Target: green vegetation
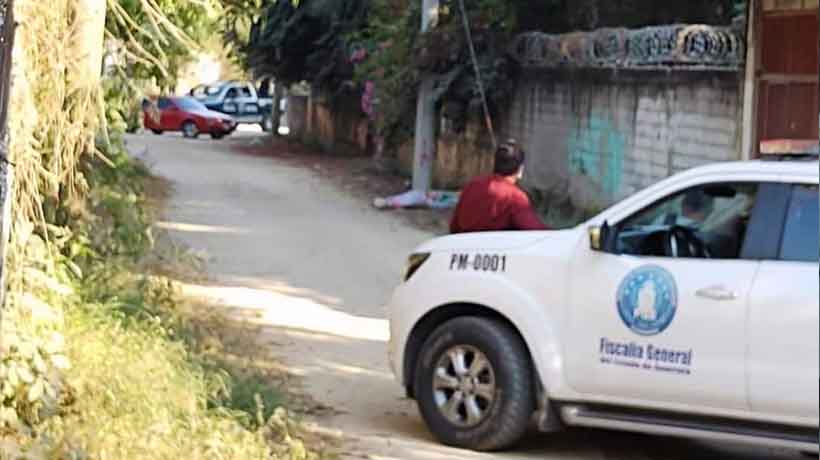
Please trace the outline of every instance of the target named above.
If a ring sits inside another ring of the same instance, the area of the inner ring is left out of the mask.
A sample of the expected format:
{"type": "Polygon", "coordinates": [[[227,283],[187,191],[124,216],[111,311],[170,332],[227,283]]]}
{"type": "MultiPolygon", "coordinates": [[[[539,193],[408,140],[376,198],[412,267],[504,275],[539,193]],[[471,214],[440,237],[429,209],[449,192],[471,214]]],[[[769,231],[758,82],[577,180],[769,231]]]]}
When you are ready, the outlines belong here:
{"type": "Polygon", "coordinates": [[[107,66],[104,84],[107,120],[113,129],[134,132],[141,127],[141,99],[147,95],[174,92],[183,69],[203,51],[206,46],[213,48],[210,38],[215,32],[219,15],[219,6],[214,0],[190,1],[162,0],[107,0],[107,9],[105,30],[107,66]]]}
{"type": "MultiPolygon", "coordinates": [[[[16,165],[11,239],[5,266],[8,295],[3,313],[0,359],[0,458],[176,459],[183,455],[190,458],[317,459],[298,438],[304,434],[281,407],[284,397],[269,382],[269,373],[240,359],[228,359],[232,352],[213,336],[218,319],[202,328],[181,303],[173,281],[155,271],[157,248],[151,226],[153,216],[147,194],[155,185],[148,172],[125,152],[113,97],[119,90],[107,80],[103,88],[76,78],[85,51],[74,46],[54,47],[54,43],[75,43],[75,0],[58,0],[51,2],[17,2],[15,13],[19,22],[10,123],[10,160],[16,165]]],[[[145,0],[142,5],[157,5],[153,0],[145,0]]]]}
{"type": "Polygon", "coordinates": [[[196,1],[156,0],[107,0],[106,35],[117,63],[116,69],[127,78],[138,81],[152,81],[162,90],[174,89],[176,80],[182,69],[201,48],[200,44],[213,33],[218,13],[218,5],[210,0],[196,1]]]}
{"type": "MultiPolygon", "coordinates": [[[[438,25],[423,38],[419,33],[421,0],[307,0],[291,1],[221,0],[226,12],[225,35],[246,68],[288,83],[307,81],[320,93],[344,101],[361,96],[365,112],[372,116],[376,132],[385,136],[390,146],[395,147],[411,137],[418,85],[423,74],[431,75],[437,82],[435,95],[442,115],[456,132],[462,131],[469,120],[482,116],[482,106],[465,34],[458,0],[442,0],[438,25]]],[[[679,22],[718,24],[730,24],[734,15],[743,13],[744,0],[693,0],[658,9],[654,0],[628,0],[617,2],[601,0],[464,0],[491,113],[497,114],[507,108],[518,69],[507,53],[511,38],[519,32],[531,30],[560,33],[604,27],[638,27],[679,22]]]]}
{"type": "MultiPolygon", "coordinates": [[[[439,103],[442,116],[450,121],[455,131],[462,131],[471,117],[479,116],[482,112],[478,82],[471,59],[458,2],[453,0],[443,0],[437,26],[427,35],[421,36],[418,31],[420,23],[420,5],[416,1],[408,8],[403,8],[394,0],[373,1],[367,26],[350,38],[367,51],[368,58],[356,68],[356,78],[358,82],[374,81],[379,100],[390,100],[391,104],[379,104],[381,128],[391,143],[396,144],[412,136],[412,125],[418,84],[423,73],[431,75],[437,81],[434,96],[439,103]]],[[[504,108],[513,88],[515,68],[505,51],[516,22],[515,2],[485,0],[465,3],[482,78],[491,111],[496,112],[504,108]]]]}
{"type": "MultiPolygon", "coordinates": [[[[368,82],[373,84],[375,94],[365,96],[374,107],[376,129],[395,145],[410,137],[417,89],[421,74],[429,71],[437,80],[436,97],[442,107],[444,116],[451,119],[456,130],[462,129],[468,117],[481,111],[480,98],[457,3],[452,0],[443,0],[439,23],[434,32],[423,39],[418,32],[420,21],[420,2],[344,0],[303,0],[298,2],[283,1],[267,2],[243,17],[235,8],[226,37],[234,42],[248,68],[259,74],[272,75],[278,80],[288,83],[308,81],[314,88],[332,97],[349,98],[351,94],[359,97],[368,82]],[[252,24],[246,40],[242,32],[248,23],[252,24]],[[378,103],[390,100],[390,104],[378,103]]],[[[469,18],[484,82],[492,110],[500,110],[510,93],[514,69],[505,51],[520,1],[482,0],[467,2],[469,18]]],[[[225,0],[224,3],[244,3],[240,0],[225,0]]]]}

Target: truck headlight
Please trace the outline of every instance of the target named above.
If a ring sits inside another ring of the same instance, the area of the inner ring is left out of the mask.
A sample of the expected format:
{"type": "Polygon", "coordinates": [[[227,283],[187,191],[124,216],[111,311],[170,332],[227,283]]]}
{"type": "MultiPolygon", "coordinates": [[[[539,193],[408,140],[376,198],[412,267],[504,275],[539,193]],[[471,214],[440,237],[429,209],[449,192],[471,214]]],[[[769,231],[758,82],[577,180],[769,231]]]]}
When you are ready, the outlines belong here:
{"type": "Polygon", "coordinates": [[[409,255],[407,263],[405,273],[404,282],[408,281],[413,275],[423,264],[430,256],[430,253],[416,253],[409,255]]]}

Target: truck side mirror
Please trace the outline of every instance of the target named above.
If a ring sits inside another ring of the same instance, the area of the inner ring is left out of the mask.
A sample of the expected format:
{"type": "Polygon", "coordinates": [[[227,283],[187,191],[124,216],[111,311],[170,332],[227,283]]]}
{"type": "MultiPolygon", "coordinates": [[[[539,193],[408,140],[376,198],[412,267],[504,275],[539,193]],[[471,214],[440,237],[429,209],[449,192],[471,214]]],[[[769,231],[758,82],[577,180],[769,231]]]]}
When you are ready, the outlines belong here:
{"type": "Polygon", "coordinates": [[[590,248],[594,251],[601,251],[602,247],[601,231],[601,227],[594,226],[588,228],[589,239],[590,243],[590,248]]]}
{"type": "Polygon", "coordinates": [[[612,229],[606,221],[600,226],[593,226],[588,229],[590,247],[593,251],[608,252],[612,252],[612,229]]]}

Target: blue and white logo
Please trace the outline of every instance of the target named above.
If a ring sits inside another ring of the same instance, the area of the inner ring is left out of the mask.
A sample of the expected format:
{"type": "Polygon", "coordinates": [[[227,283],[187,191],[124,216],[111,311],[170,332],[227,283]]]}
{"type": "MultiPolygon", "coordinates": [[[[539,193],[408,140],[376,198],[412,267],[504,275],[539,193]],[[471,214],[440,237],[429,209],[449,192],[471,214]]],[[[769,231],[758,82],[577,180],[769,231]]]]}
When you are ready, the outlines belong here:
{"type": "Polygon", "coordinates": [[[670,325],[675,315],[677,306],[677,290],[674,278],[668,271],[661,267],[653,265],[648,265],[636,269],[629,273],[620,284],[617,294],[617,306],[619,314],[626,326],[635,333],[644,336],[651,336],[659,334],[670,325]]]}

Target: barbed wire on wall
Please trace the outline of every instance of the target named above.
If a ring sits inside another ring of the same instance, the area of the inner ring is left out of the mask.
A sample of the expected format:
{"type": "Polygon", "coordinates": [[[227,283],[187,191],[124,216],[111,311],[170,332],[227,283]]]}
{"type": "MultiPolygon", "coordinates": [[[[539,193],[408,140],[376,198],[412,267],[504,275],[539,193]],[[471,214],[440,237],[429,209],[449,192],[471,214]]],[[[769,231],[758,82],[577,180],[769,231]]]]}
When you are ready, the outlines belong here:
{"type": "Polygon", "coordinates": [[[544,68],[570,67],[641,69],[645,68],[702,67],[736,70],[740,69],[745,59],[745,38],[736,28],[701,25],[671,25],[649,27],[638,29],[611,28],[557,35],[538,32],[529,32],[518,35],[513,41],[510,51],[514,58],[524,67],[544,68]]]}

